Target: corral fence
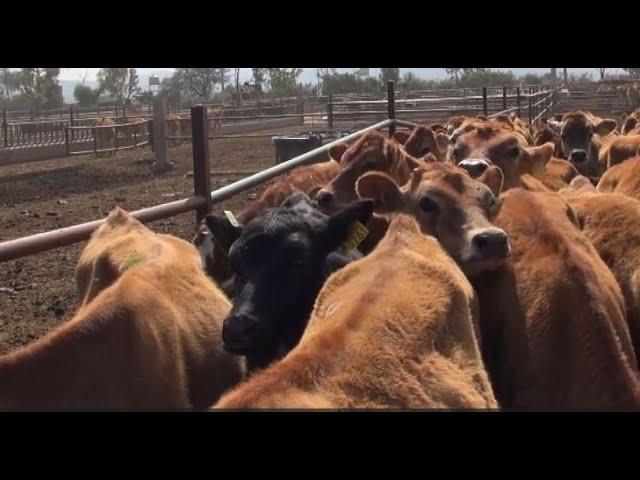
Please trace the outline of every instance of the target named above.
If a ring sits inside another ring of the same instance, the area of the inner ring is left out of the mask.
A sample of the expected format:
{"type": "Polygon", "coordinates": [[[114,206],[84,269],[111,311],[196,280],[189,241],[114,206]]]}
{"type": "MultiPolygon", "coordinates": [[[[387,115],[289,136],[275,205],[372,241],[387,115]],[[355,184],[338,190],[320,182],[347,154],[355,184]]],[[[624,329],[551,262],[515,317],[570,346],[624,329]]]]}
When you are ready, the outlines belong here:
{"type": "MultiPolygon", "coordinates": [[[[183,199],[131,212],[134,217],[145,223],[174,216],[194,210],[196,211],[196,222],[200,222],[215,204],[300,166],[317,161],[320,154],[326,152],[336,143],[353,141],[366,132],[387,128],[390,136],[394,134],[397,128],[413,128],[416,123],[403,119],[397,119],[396,114],[402,114],[402,110],[397,110],[393,82],[389,82],[386,109],[388,118],[334,141],[325,144],[296,157],[254,174],[211,192],[209,153],[209,124],[206,106],[192,107],[190,111],[192,132],[194,195],[183,199]]],[[[87,240],[94,231],[105,222],[105,218],[64,228],[37,234],[0,243],[0,263],[87,240]]],[[[526,103],[530,117],[533,121],[554,110],[555,92],[541,91],[528,94],[526,103]]],[[[483,113],[489,114],[489,95],[484,91],[482,103],[483,113]]],[[[510,109],[503,108],[502,113],[510,109]]],[[[508,106],[503,103],[502,107],[508,106]]]]}

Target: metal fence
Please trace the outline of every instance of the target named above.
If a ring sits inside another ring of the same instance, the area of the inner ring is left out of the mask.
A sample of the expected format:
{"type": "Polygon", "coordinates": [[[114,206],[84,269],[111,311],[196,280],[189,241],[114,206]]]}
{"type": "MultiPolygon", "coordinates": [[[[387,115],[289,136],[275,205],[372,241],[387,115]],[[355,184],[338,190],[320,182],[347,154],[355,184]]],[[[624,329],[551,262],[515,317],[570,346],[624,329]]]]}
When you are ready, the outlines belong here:
{"type": "MultiPolygon", "coordinates": [[[[335,143],[352,141],[366,132],[388,128],[389,135],[393,134],[397,126],[410,128],[416,124],[405,119],[397,120],[395,115],[402,114],[402,109],[397,110],[393,82],[389,82],[386,106],[387,119],[319,147],[299,156],[271,167],[212,192],[210,185],[209,146],[209,124],[206,107],[202,106],[192,107],[190,111],[193,149],[194,195],[180,200],[139,210],[131,213],[134,217],[143,222],[149,222],[170,217],[190,211],[195,209],[198,223],[210,211],[212,205],[226,199],[302,165],[317,160],[318,154],[328,151],[335,143]]],[[[0,263],[14,259],[61,247],[86,240],[106,219],[102,219],[33,235],[0,243],[0,263]]],[[[555,91],[541,91],[525,95],[529,117],[534,123],[543,115],[554,110],[555,91]]],[[[81,135],[82,130],[92,129],[94,140],[96,130],[103,128],[110,128],[121,131],[126,125],[105,127],[66,127],[64,132],[81,135]]],[[[489,111],[489,96],[483,88],[482,107],[485,116],[489,111]]],[[[520,105],[494,112],[494,116],[517,108],[525,108],[520,105]]],[[[93,153],[108,152],[112,149],[101,149],[94,146],[93,153]]],[[[149,124],[150,120],[142,120],[137,125],[149,124]]],[[[508,106],[504,93],[502,107],[508,106]]],[[[385,111],[375,111],[376,115],[380,113],[385,111]]]]}

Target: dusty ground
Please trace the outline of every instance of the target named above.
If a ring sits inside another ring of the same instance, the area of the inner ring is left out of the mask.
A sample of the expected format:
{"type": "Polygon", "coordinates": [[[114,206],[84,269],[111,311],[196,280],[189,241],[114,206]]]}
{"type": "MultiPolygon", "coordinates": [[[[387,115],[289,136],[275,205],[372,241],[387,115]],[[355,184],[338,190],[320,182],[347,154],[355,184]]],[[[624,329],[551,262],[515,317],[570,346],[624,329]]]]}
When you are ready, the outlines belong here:
{"type": "MultiPolygon", "coordinates": [[[[185,176],[192,168],[191,144],[184,144],[169,150],[177,169],[167,174],[155,176],[148,170],[153,155],[149,148],[121,152],[112,158],[96,158],[92,156],[61,158],[27,164],[0,167],[0,242],[104,217],[116,204],[131,211],[190,196],[193,191],[193,178],[185,176]]],[[[54,327],[71,318],[77,305],[74,277],[75,262],[85,242],[0,264],[0,354],[4,354],[41,336],[54,327]]],[[[210,143],[212,189],[218,188],[274,164],[275,154],[270,137],[245,139],[220,139],[210,143]]],[[[195,212],[148,224],[156,231],[166,232],[191,240],[195,224],[195,212]]],[[[216,212],[223,209],[241,210],[262,188],[256,187],[213,207],[216,212]]],[[[301,127],[278,128],[278,132],[299,132],[301,127]]]]}

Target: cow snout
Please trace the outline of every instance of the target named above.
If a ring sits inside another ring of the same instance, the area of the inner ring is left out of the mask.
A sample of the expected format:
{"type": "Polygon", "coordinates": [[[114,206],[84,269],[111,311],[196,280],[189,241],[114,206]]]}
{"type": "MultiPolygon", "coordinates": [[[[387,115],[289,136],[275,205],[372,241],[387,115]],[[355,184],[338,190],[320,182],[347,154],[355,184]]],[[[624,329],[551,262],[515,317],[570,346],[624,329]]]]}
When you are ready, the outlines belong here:
{"type": "Polygon", "coordinates": [[[569,160],[573,163],[580,163],[584,162],[587,158],[587,154],[585,150],[577,149],[571,152],[569,160]]]}
{"type": "Polygon", "coordinates": [[[476,251],[476,255],[480,258],[484,260],[492,258],[507,258],[510,254],[510,247],[507,235],[503,230],[495,228],[497,229],[491,229],[475,234],[472,239],[472,243],[476,251]]]}
{"type": "Polygon", "coordinates": [[[324,189],[320,189],[317,193],[315,198],[321,208],[324,207],[328,207],[333,204],[335,199],[335,195],[331,191],[324,189]]]}
{"type": "Polygon", "coordinates": [[[467,171],[472,178],[476,178],[480,176],[489,166],[488,162],[484,160],[478,159],[467,159],[459,163],[457,166],[467,171]]]}
{"type": "Polygon", "coordinates": [[[230,315],[226,318],[223,323],[222,335],[224,347],[227,352],[242,355],[246,354],[250,351],[256,333],[258,328],[258,319],[251,315],[239,313],[230,315]]]}

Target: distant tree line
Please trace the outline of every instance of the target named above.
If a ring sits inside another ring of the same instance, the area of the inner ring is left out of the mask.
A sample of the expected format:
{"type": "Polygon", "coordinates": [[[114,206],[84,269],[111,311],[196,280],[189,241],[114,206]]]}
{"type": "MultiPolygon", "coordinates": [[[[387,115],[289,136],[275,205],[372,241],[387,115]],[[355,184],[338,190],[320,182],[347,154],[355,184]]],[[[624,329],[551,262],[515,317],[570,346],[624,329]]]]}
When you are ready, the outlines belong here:
{"type": "MultiPolygon", "coordinates": [[[[550,73],[525,75],[517,77],[510,71],[505,72],[484,68],[445,68],[448,78],[439,80],[425,80],[408,71],[400,77],[400,68],[381,68],[378,77],[364,76],[358,71],[351,73],[338,73],[336,69],[328,68],[317,69],[318,82],[304,84],[298,81],[302,68],[252,68],[252,81],[239,83],[240,68],[177,68],[172,76],[164,79],[160,86],[160,91],[167,96],[171,104],[224,101],[241,104],[243,98],[264,96],[279,97],[320,94],[324,95],[346,93],[369,94],[381,94],[385,92],[387,80],[393,80],[400,91],[458,88],[474,88],[484,86],[503,86],[512,87],[521,84],[540,84],[551,82],[550,73]]],[[[0,68],[0,108],[32,110],[36,113],[42,110],[62,107],[64,103],[59,79],[60,69],[52,68],[28,68],[16,69],[0,68]]],[[[133,101],[147,105],[153,101],[154,94],[150,89],[144,90],[139,86],[139,77],[135,68],[101,68],[98,73],[98,85],[95,89],[86,84],[86,79],[75,86],[74,96],[80,107],[88,107],[107,102],[122,105],[131,105],[133,101]]],[[[579,75],[568,75],[569,82],[591,81],[591,74],[585,73],[579,75]]],[[[640,78],[640,68],[624,68],[632,78],[640,78]]],[[[600,78],[605,79],[605,68],[599,68],[600,78]]]]}

